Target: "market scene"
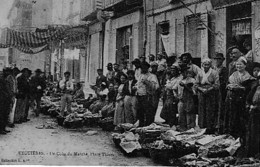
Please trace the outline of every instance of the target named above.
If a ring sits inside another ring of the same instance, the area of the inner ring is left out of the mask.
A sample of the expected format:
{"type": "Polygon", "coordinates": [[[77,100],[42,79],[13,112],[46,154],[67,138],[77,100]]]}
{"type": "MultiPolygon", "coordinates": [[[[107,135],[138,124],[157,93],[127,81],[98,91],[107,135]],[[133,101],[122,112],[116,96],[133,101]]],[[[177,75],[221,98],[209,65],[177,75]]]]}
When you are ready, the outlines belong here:
{"type": "Polygon", "coordinates": [[[200,167],[222,167],[234,166],[247,167],[260,167],[260,0],[86,0],[0,0],[0,156],[0,165],[58,165],[107,166],[167,166],[200,167]]]}

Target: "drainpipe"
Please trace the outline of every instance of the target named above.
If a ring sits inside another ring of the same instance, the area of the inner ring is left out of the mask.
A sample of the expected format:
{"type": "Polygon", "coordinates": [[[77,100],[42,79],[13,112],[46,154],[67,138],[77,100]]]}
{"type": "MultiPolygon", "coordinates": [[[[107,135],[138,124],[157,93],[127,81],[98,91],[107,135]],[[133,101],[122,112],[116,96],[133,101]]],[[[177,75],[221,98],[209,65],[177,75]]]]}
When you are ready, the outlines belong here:
{"type": "Polygon", "coordinates": [[[144,34],[143,45],[143,55],[146,56],[146,52],[147,38],[147,21],[146,6],[147,8],[146,4],[146,0],[143,0],[143,11],[144,9],[143,16],[143,30],[144,34]]]}

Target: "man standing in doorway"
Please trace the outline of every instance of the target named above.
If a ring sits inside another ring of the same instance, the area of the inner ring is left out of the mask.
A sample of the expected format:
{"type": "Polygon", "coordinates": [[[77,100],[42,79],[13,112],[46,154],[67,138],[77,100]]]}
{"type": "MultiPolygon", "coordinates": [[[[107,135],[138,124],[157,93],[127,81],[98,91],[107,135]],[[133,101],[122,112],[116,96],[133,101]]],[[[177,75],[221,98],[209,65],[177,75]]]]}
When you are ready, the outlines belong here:
{"type": "Polygon", "coordinates": [[[71,111],[72,94],[72,93],[74,89],[73,83],[71,79],[70,78],[70,71],[69,73],[68,71],[64,73],[64,79],[60,81],[60,84],[59,84],[63,94],[61,98],[61,116],[64,116],[64,112],[66,107],[67,107],[67,112],[70,113],[71,111]]]}
{"type": "Polygon", "coordinates": [[[229,70],[228,77],[232,75],[236,70],[236,62],[242,55],[241,51],[236,47],[234,47],[231,52],[230,55],[232,59],[232,63],[231,61],[228,66],[230,68],[228,68],[229,70]]]}

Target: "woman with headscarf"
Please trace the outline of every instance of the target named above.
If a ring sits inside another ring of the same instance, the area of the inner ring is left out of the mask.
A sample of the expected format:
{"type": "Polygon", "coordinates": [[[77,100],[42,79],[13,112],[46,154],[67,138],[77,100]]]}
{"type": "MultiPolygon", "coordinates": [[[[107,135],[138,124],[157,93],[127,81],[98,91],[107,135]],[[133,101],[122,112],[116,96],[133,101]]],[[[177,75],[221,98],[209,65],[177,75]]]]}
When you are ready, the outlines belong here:
{"type": "Polygon", "coordinates": [[[241,57],[237,60],[236,65],[236,70],[229,78],[229,84],[227,85],[227,89],[228,89],[225,107],[224,128],[224,132],[230,134],[235,137],[241,137],[245,139],[246,128],[246,124],[248,115],[246,112],[246,98],[248,93],[251,88],[251,83],[256,79],[250,75],[246,70],[246,66],[247,62],[246,58],[242,57],[241,57]]]}
{"type": "Polygon", "coordinates": [[[216,101],[216,100],[219,95],[219,87],[220,85],[218,72],[212,68],[212,61],[207,58],[202,61],[202,72],[198,74],[196,80],[195,87],[198,93],[198,123],[200,128],[207,128],[209,133],[213,132],[215,127],[218,110],[218,101],[216,101]]]}
{"type": "Polygon", "coordinates": [[[177,89],[180,79],[179,75],[179,71],[178,67],[173,65],[171,68],[171,70],[168,70],[166,74],[166,79],[167,79],[165,87],[165,102],[162,109],[160,117],[164,119],[166,124],[169,124],[170,126],[177,125],[178,121],[177,122],[176,114],[178,113],[178,109],[177,105],[178,105],[177,93],[177,89]]]}

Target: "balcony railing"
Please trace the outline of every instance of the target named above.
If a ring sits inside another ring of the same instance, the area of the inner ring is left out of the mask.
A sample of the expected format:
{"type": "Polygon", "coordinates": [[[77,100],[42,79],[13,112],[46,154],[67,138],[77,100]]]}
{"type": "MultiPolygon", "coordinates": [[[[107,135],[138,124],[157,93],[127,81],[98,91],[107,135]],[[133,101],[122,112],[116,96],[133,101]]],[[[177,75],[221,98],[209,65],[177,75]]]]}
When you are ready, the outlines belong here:
{"type": "Polygon", "coordinates": [[[104,0],[104,8],[108,8],[113,6],[119,3],[125,1],[123,0],[104,0]]]}

